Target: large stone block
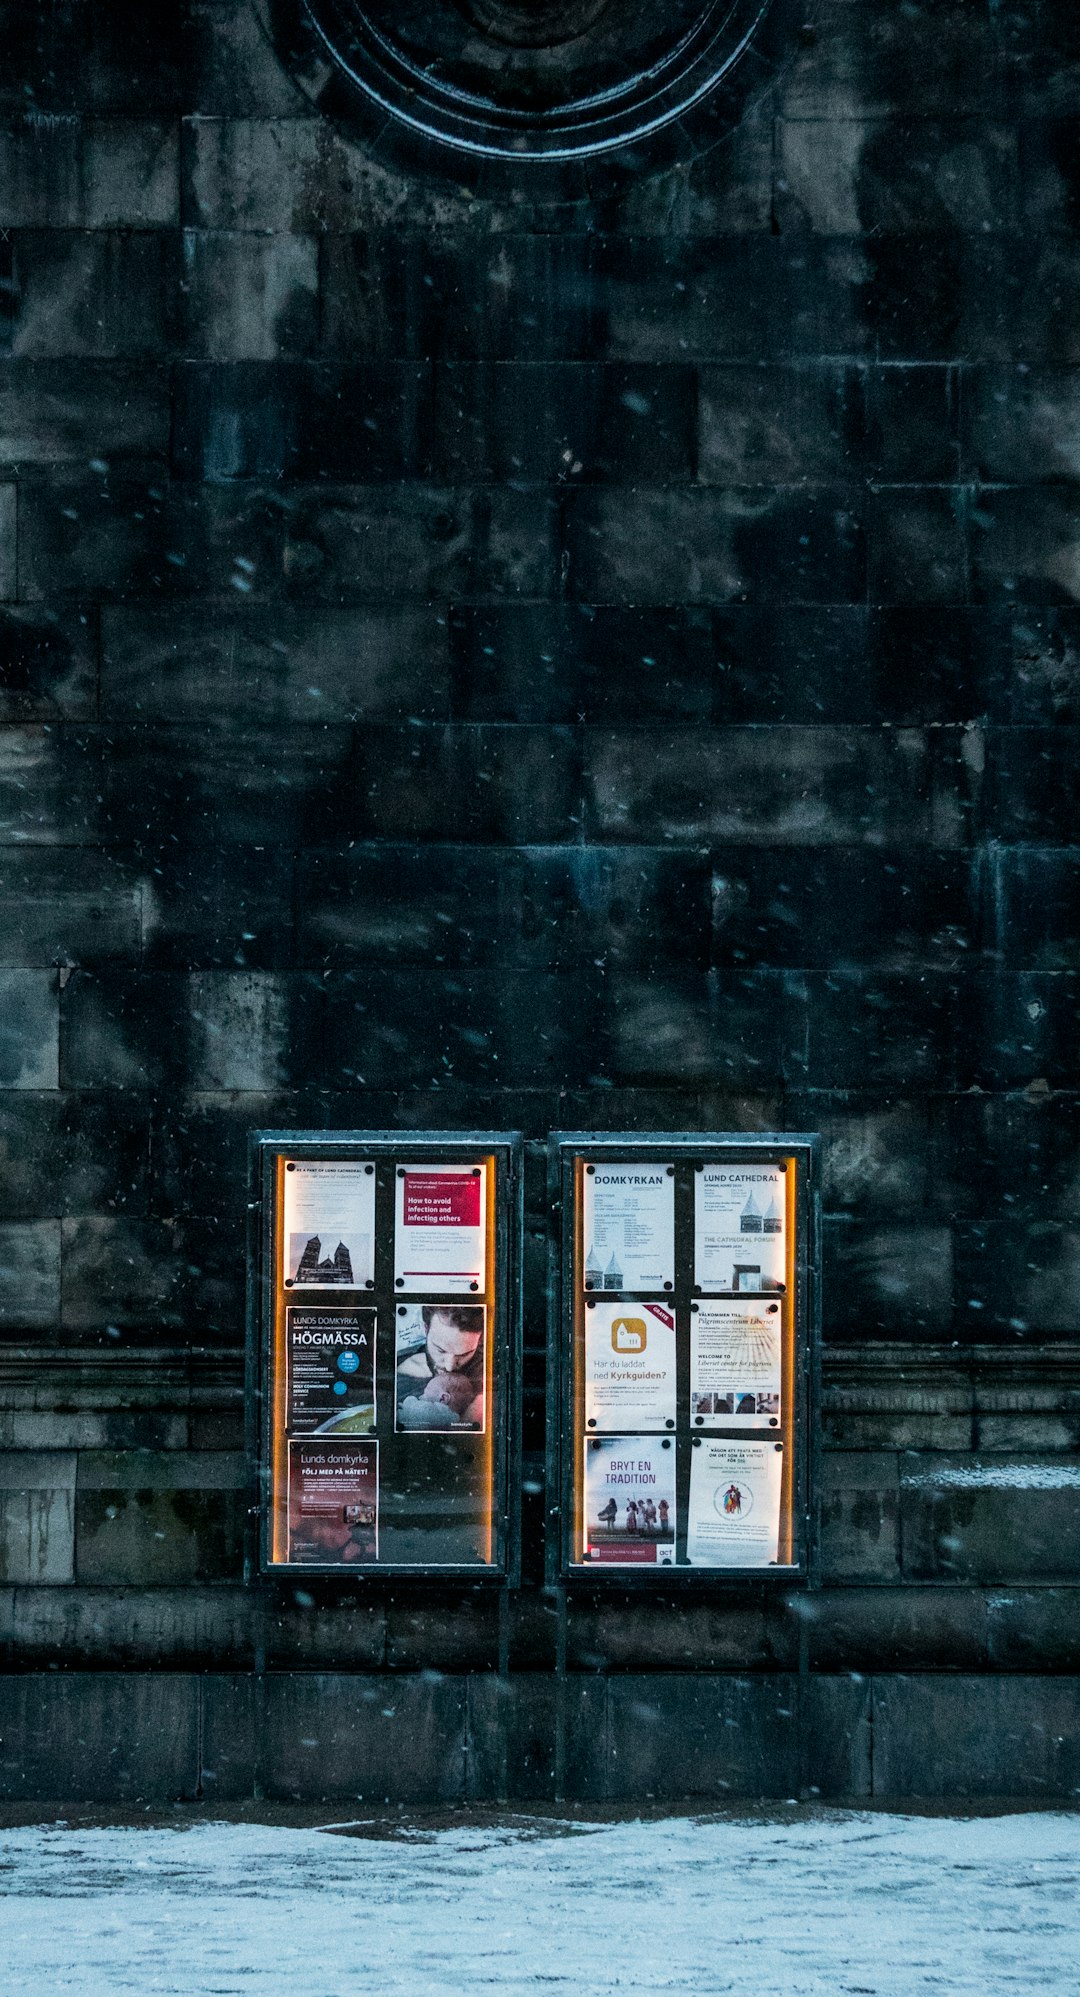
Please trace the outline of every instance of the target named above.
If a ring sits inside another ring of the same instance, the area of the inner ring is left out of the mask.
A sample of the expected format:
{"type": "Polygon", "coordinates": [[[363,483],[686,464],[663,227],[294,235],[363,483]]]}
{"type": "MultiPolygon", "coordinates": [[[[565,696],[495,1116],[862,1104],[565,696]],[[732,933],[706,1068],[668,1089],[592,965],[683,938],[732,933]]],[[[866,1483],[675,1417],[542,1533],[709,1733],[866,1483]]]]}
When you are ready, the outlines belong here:
{"type": "Polygon", "coordinates": [[[57,854],[53,849],[28,847],[0,852],[0,965],[16,967],[46,967],[138,957],[141,942],[142,884],[134,867],[123,859],[89,849],[57,854]]]}
{"type": "Polygon", "coordinates": [[[468,1757],[467,1794],[470,1801],[509,1799],[549,1799],[561,1793],[567,1799],[582,1802],[607,1794],[606,1731],[607,1684],[602,1678],[572,1675],[557,1681],[551,1674],[517,1673],[507,1677],[474,1672],[468,1677],[468,1757]]]}
{"type": "Polygon", "coordinates": [[[872,601],[884,605],[948,605],[969,595],[969,549],[958,491],[933,487],[883,487],[871,493],[866,505],[867,557],[867,587],[872,601]]]}
{"type": "MultiPolygon", "coordinates": [[[[163,355],[170,342],[175,313],[176,245],[170,232],[70,231],[56,227],[22,233],[17,240],[16,274],[17,298],[11,352],[25,358],[82,357],[103,360],[163,355]]],[[[93,455],[108,458],[107,437],[93,455]]]]}
{"type": "Polygon", "coordinates": [[[371,724],[359,734],[349,774],[349,833],[382,840],[477,841],[508,845],[555,844],[579,839],[581,820],[581,744],[579,732],[569,728],[473,726],[468,725],[398,728],[371,724]]]}
{"type": "Polygon", "coordinates": [[[318,247],[314,238],[277,233],[265,236],[187,230],[183,240],[186,329],[185,351],[190,357],[217,362],[265,362],[309,352],[316,342],[318,327],[318,247]]]}
{"type": "Polygon", "coordinates": [[[1009,621],[1011,645],[1007,680],[1008,700],[1002,703],[1001,719],[1018,724],[1063,723],[1075,726],[1080,719],[1080,697],[1076,669],[1080,654],[1080,612],[1073,606],[1034,605],[1017,609],[1009,621]]]}
{"type": "Polygon", "coordinates": [[[900,1512],[898,1458],[895,1453],[827,1451],[822,1459],[821,1532],[820,1560],[825,1583],[860,1581],[888,1582],[900,1579],[900,1512]]]}
{"type": "Polygon", "coordinates": [[[993,1335],[1005,1332],[1076,1336],[1080,1328],[1080,1227],[1051,1219],[1033,1218],[1025,1221],[999,1220],[966,1223],[956,1229],[957,1293],[962,1321],[970,1336],[993,1335]]]}
{"type": "Polygon", "coordinates": [[[113,117],[87,120],[83,135],[82,170],[85,225],[92,230],[174,228],[179,221],[179,130],[175,121],[113,117]]]}
{"type": "Polygon", "coordinates": [[[4,1583],[47,1585],[70,1583],[74,1570],[74,1520],[76,1456],[69,1452],[46,1452],[15,1451],[0,1453],[0,1578],[4,1583]]]}
{"type": "Polygon", "coordinates": [[[805,850],[736,848],[714,853],[712,882],[714,961],[732,965],[774,964],[781,967],[840,969],[853,965],[893,973],[954,969],[966,963],[980,940],[978,894],[971,859],[955,853],[841,847],[805,850]]]}
{"type": "Polygon", "coordinates": [[[142,855],[142,961],[150,968],[286,970],[293,960],[293,893],[296,859],[288,848],[213,847],[166,835],[164,846],[142,855]]]}
{"type": "Polygon", "coordinates": [[[475,595],[498,598],[553,596],[559,564],[557,501],[545,492],[508,486],[486,488],[434,486],[412,482],[388,487],[341,486],[310,491],[299,487],[288,520],[282,561],[290,592],[321,603],[346,603],[360,600],[421,602],[475,595]]]}
{"type": "Polygon", "coordinates": [[[209,622],[202,604],[165,609],[152,603],[106,607],[102,629],[102,713],[119,722],[133,714],[167,725],[200,724],[208,714],[243,727],[256,711],[262,724],[279,727],[405,717],[444,718],[449,712],[448,648],[445,622],[428,609],[394,607],[341,609],[240,603],[216,610],[209,622]]]}
{"type": "Polygon", "coordinates": [[[0,1089],[28,1089],[55,1088],[58,1084],[59,1044],[59,996],[57,975],[52,971],[17,968],[0,970],[0,1089]]]}
{"type": "Polygon", "coordinates": [[[568,1617],[567,1644],[569,1662],[574,1672],[704,1671],[790,1669],[797,1659],[798,1641],[796,1622],[776,1596],[725,1590],[723,1598],[705,1603],[684,1599],[653,1602],[643,1596],[631,1601],[617,1596],[572,1603],[568,1617]]]}
{"type": "Polygon", "coordinates": [[[414,1676],[272,1674],[261,1681],[258,1768],[262,1793],[276,1799],[310,1798],[444,1802],[464,1799],[466,1779],[466,1680],[430,1673],[414,1676]]]}
{"type": "Polygon", "coordinates": [[[182,1451],[86,1452],[81,1453],[76,1500],[76,1570],[80,1584],[156,1586],[238,1579],[241,1568],[247,1474],[244,1457],[226,1453],[182,1451]]]}
{"type": "Polygon", "coordinates": [[[891,1586],[876,1584],[865,1587],[830,1588],[800,1598],[799,1611],[809,1623],[809,1650],[813,1670],[867,1673],[900,1670],[981,1670],[987,1666],[989,1607],[985,1596],[974,1588],[891,1586]]]}
{"type": "Polygon", "coordinates": [[[211,481],[353,479],[364,484],[424,476],[429,470],[432,445],[431,381],[426,367],[390,363],[357,367],[301,362],[245,361],[233,364],[183,363],[173,373],[172,463],[178,477],[211,481]]]}
{"type": "Polygon", "coordinates": [[[78,363],[54,360],[6,361],[0,371],[0,467],[18,472],[52,465],[102,463],[135,457],[144,462],[165,461],[170,429],[168,385],[164,370],[131,363],[78,363]]]}
{"type": "Polygon", "coordinates": [[[0,1615],[0,1659],[9,1669],[113,1669],[136,1673],[166,1669],[215,1670],[249,1667],[252,1655],[252,1598],[247,1591],[222,1587],[51,1587],[26,1584],[15,1591],[10,1615],[0,1615]]]}
{"type": "Polygon", "coordinates": [[[826,1317],[826,1336],[834,1339],[889,1334],[903,1338],[949,1334],[953,1325],[953,1242],[950,1228],[942,1225],[865,1223],[838,1217],[827,1222],[824,1230],[826,1317]]]}
{"type": "Polygon", "coordinates": [[[774,1088],[781,1083],[788,1008],[781,978],[767,971],[698,973],[653,965],[651,971],[614,968],[605,974],[600,997],[602,1009],[602,1070],[616,1086],[709,1083],[737,1089],[774,1088]]]}
{"type": "Polygon", "coordinates": [[[519,723],[709,721],[720,699],[721,674],[712,633],[712,612],[696,605],[655,608],[536,603],[453,606],[449,625],[455,711],[464,720],[519,723]]]}
{"type": "Polygon", "coordinates": [[[1001,840],[1033,845],[1070,847],[1075,841],[1076,761],[1080,730],[1064,725],[1053,727],[996,728],[988,736],[988,762],[990,801],[1001,840]]]}
{"type": "Polygon", "coordinates": [[[27,1222],[7,1222],[0,1225],[0,1323],[19,1330],[55,1329],[60,1320],[61,1250],[60,1222],[50,1219],[27,1222]]]}
{"type": "Polygon", "coordinates": [[[191,1266],[175,1222],[109,1216],[73,1218],[62,1222],[62,1321],[67,1328],[84,1330],[147,1325],[178,1327],[185,1321],[186,1294],[192,1283],[191,1266]]]}
{"type": "Polygon", "coordinates": [[[1080,978],[1073,972],[1052,973],[999,971],[985,973],[972,980],[966,996],[958,1048],[956,1080],[960,1089],[1027,1090],[1034,1100],[1053,1088],[1074,1090],[1080,1082],[1080,978]]]}
{"type": "Polygon", "coordinates": [[[594,248],[593,286],[604,350],[613,357],[658,361],[671,358],[750,362],[827,354],[859,354],[869,341],[858,306],[867,271],[865,256],[844,242],[815,243],[804,238],[765,235],[715,240],[668,234],[655,237],[602,236],[594,248]]]}
{"type": "Polygon", "coordinates": [[[831,972],[787,973],[789,1004],[805,1014],[806,1032],[802,1045],[792,1042],[787,1057],[787,1074],[793,1083],[815,1089],[857,1089],[864,1078],[872,1075],[876,1085],[914,1093],[950,1087],[955,1069],[959,1019],[962,1015],[962,994],[957,982],[946,974],[896,976],[839,970],[831,972]]]}
{"type": "Polygon", "coordinates": [[[867,584],[861,496],[856,488],[749,486],[723,488],[639,486],[579,491],[569,503],[567,515],[568,588],[574,601],[609,603],[727,603],[733,600],[826,603],[862,598],[867,584]],[[643,571],[641,547],[649,546],[651,558],[643,571]]]}
{"type": "MultiPolygon", "coordinates": [[[[96,701],[97,659],[97,619],[91,608],[31,609],[13,604],[0,610],[0,723],[54,722],[61,719],[85,720],[93,715],[96,701]]],[[[0,531],[0,578],[7,562],[7,581],[0,579],[0,596],[14,593],[16,577],[10,562],[15,548],[15,487],[7,484],[0,489],[0,517],[6,508],[10,517],[0,531]]]]}
{"type": "Polygon", "coordinates": [[[647,733],[596,731],[587,741],[588,828],[594,838],[790,847],[887,843],[949,847],[966,844],[971,772],[954,747],[924,731],[877,732],[833,726],[652,730],[647,733]]]}
{"type": "Polygon", "coordinates": [[[0,844],[68,847],[96,841],[103,831],[101,748],[96,736],[90,731],[79,733],[43,722],[39,725],[0,728],[0,844]]]}
{"type": "Polygon", "coordinates": [[[194,971],[187,980],[188,1052],[186,1068],[188,1082],[197,1089],[274,1091],[286,1082],[293,1066],[291,1041],[295,1025],[289,980],[262,971],[194,971]]]}
{"type": "MultiPolygon", "coordinates": [[[[294,724],[287,728],[227,727],[215,735],[193,725],[178,729],[160,727],[144,731],[117,725],[110,730],[108,755],[102,779],[110,838],[118,844],[141,843],[149,837],[173,853],[191,851],[212,882],[213,855],[225,851],[225,872],[231,875],[237,847],[250,848],[250,868],[256,868],[259,856],[294,846],[323,844],[358,833],[365,799],[355,797],[355,753],[349,728],[294,724]],[[152,817],[148,817],[147,797],[155,799],[152,817]]],[[[232,879],[242,885],[244,861],[232,879]]]]}
{"type": "Polygon", "coordinates": [[[750,366],[704,367],[700,372],[698,455],[699,478],[718,486],[781,485],[808,479],[830,480],[858,474],[863,457],[865,429],[864,376],[860,370],[834,363],[794,368],[750,366]]]}
{"type": "Polygon", "coordinates": [[[876,1676],[873,1681],[874,1795],[879,1796],[1072,1797],[1080,1783],[1080,1682],[1074,1677],[922,1675],[914,1676],[876,1676]]]}
{"type": "Polygon", "coordinates": [[[525,366],[501,363],[436,368],[434,386],[434,444],[436,476],[453,479],[538,480],[570,486],[610,479],[676,481],[689,479],[695,463],[696,385],[692,368],[669,364],[661,367],[548,364],[525,366]]]}
{"type": "Polygon", "coordinates": [[[1080,1469],[1062,1455],[1019,1457],[1003,1454],[990,1456],[905,1456],[901,1462],[901,1533],[904,1576],[916,1581],[996,1583],[1034,1579],[1063,1582],[1080,1577],[1080,1525],[1077,1520],[1076,1492],[1080,1485],[1080,1469]]]}
{"type": "Polygon", "coordinates": [[[18,1802],[48,1798],[97,1803],[161,1803],[192,1799],[196,1793],[198,1680],[194,1675],[162,1672],[135,1673],[102,1672],[26,1673],[0,1677],[0,1791],[6,1800],[18,1802]]]}

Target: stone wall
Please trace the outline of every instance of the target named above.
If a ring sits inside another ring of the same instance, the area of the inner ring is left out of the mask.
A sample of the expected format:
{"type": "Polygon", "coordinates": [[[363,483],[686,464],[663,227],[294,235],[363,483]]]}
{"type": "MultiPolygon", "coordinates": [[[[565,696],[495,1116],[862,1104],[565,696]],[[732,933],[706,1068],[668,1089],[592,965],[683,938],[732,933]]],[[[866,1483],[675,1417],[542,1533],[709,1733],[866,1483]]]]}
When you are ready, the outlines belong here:
{"type": "Polygon", "coordinates": [[[1079,1786],[1080,974],[1075,830],[1080,574],[1075,482],[1080,391],[1080,31],[1068,0],[831,0],[788,24],[789,60],[722,146],[574,202],[392,165],[311,111],[245,0],[196,0],[158,15],[127,0],[7,5],[0,170],[0,1622],[0,1793],[15,1796],[578,1793],[1067,1793],[1079,1786]],[[746,1589],[684,1602],[575,1596],[558,1675],[555,1602],[543,1593],[543,1141],[550,1128],[820,1129],[826,1166],[824,1588],[811,1599],[746,1589]],[[242,1363],[246,1132],[253,1127],[521,1127],[530,1139],[524,1586],[501,1628],[494,1596],[363,1585],[297,1594],[243,1585],[242,1363]]]}

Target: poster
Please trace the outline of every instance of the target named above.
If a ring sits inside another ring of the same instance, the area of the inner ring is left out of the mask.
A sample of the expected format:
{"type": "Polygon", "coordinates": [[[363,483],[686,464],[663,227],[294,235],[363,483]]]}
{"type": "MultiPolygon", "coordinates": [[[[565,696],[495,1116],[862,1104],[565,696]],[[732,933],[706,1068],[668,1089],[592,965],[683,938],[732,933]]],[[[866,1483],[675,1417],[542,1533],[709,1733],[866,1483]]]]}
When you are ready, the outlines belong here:
{"type": "Polygon", "coordinates": [[[287,1423],[290,1434],[358,1434],[371,1432],[375,1424],[375,1309],[367,1306],[353,1310],[314,1306],[290,1306],[286,1313],[287,1423]]]}
{"type": "Polygon", "coordinates": [[[691,1305],[690,1413],[694,1427],[734,1426],[760,1429],[780,1426],[781,1405],[782,1305],[764,1298],[758,1302],[720,1301],[691,1305]]]}
{"type": "Polygon", "coordinates": [[[374,1286],[375,1173],[373,1163],[325,1161],[290,1161],[285,1164],[283,1235],[285,1288],[361,1288],[374,1286]]]}
{"type": "Polygon", "coordinates": [[[782,1445],[771,1441],[742,1442],[701,1438],[692,1444],[687,1546],[687,1561],[692,1566],[759,1568],[777,1562],[783,1459],[782,1445]]]}
{"type": "Polygon", "coordinates": [[[396,1316],[395,1429],[406,1432],[483,1431],[486,1424],[486,1311],[485,1306],[454,1303],[398,1306],[396,1316]]]}
{"type": "Polygon", "coordinates": [[[673,1438],[622,1436],[585,1440],[584,1511],[584,1558],[589,1562],[625,1565],[674,1565],[675,1555],[676,1500],[675,1481],[676,1450],[673,1438]]]}
{"type": "Polygon", "coordinates": [[[485,1290],[486,1268],[487,1167],[483,1165],[412,1165],[398,1169],[396,1184],[395,1285],[399,1291],[480,1293],[485,1290]]]}
{"type": "Polygon", "coordinates": [[[624,1293],[672,1289],[674,1281],[674,1167],[643,1162],[622,1164],[607,1162],[585,1167],[583,1229],[585,1256],[584,1289],[624,1293]]]}
{"type": "Polygon", "coordinates": [[[695,1173],[695,1283],[702,1291],[755,1292],[782,1291],[786,1278],[786,1173],[776,1164],[709,1164],[695,1173]]]}
{"type": "Polygon", "coordinates": [[[378,1556],[378,1442],[373,1440],[295,1439],[289,1442],[288,1560],[299,1564],[346,1565],[376,1561],[378,1556]]]}
{"type": "Polygon", "coordinates": [[[630,1304],[588,1301],[584,1308],[586,1426],[592,1430],[611,1431],[674,1429],[676,1412],[676,1349],[674,1309],[669,1304],[630,1304]]]}

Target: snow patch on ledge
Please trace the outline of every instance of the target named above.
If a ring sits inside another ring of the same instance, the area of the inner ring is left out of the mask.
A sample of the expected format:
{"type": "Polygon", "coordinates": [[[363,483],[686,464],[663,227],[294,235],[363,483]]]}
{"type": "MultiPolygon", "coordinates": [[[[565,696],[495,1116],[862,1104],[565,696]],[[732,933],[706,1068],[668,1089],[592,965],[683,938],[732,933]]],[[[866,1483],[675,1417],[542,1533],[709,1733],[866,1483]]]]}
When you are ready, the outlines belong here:
{"type": "Polygon", "coordinates": [[[1080,1466],[1036,1464],[1003,1464],[949,1467],[904,1474],[902,1480],[905,1487],[935,1488],[1059,1489],[1080,1487],[1080,1466]]]}

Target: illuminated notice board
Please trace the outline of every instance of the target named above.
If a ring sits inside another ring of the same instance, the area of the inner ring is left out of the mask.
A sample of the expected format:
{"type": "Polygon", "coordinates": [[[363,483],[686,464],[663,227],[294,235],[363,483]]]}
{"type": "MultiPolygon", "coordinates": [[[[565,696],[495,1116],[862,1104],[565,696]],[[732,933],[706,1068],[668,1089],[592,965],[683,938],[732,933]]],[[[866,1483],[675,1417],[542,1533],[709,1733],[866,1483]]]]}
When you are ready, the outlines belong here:
{"type": "Polygon", "coordinates": [[[517,1390],[520,1141],[507,1134],[263,1132],[253,1138],[253,1213],[257,1218],[249,1312],[249,1433],[258,1486],[259,1566],[265,1571],[511,1574],[515,1556],[509,1428],[517,1390]]]}
{"type": "Polygon", "coordinates": [[[550,1147],[550,1201],[561,1224],[554,1239],[549,1349],[551,1381],[549,1455],[557,1467],[559,1494],[549,1573],[627,1584],[696,1577],[747,1581],[810,1577],[814,1532],[818,1289],[817,1144],[808,1136],[555,1134],[550,1147]]]}

